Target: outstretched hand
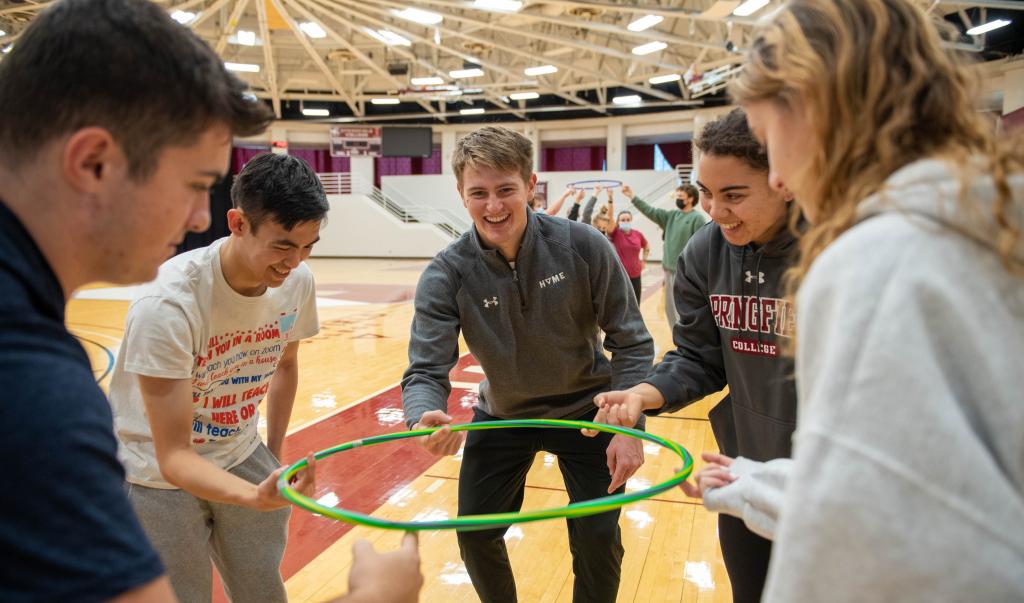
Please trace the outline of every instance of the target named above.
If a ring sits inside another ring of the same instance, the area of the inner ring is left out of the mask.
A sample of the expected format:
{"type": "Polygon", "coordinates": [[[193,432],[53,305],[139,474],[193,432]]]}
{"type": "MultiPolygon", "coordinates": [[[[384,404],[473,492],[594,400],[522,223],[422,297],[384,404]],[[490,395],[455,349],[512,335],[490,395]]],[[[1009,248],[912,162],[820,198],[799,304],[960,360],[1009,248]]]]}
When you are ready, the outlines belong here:
{"type": "Polygon", "coordinates": [[[700,499],[708,489],[723,487],[735,481],[736,477],[732,475],[729,469],[734,459],[721,454],[704,452],[701,457],[707,464],[692,476],[695,484],[689,480],[682,482],[679,486],[687,496],[700,499]]]}
{"type": "Polygon", "coordinates": [[[367,540],[359,540],[353,546],[353,561],[349,576],[349,594],[351,598],[361,601],[376,601],[392,603],[413,603],[417,601],[424,580],[421,572],[416,533],[408,532],[403,538],[400,548],[393,552],[381,554],[367,540]]]}

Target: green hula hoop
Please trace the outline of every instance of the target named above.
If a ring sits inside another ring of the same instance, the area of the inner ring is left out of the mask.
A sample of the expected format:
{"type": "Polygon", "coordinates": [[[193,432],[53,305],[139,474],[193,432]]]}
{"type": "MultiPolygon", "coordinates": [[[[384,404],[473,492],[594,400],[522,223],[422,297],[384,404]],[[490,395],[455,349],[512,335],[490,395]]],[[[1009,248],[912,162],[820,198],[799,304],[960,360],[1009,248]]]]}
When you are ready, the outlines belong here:
{"type": "MultiPolygon", "coordinates": [[[[614,510],[626,504],[648,498],[671,489],[687,479],[693,470],[693,459],[688,451],[675,442],[636,429],[582,421],[537,419],[533,420],[506,420],[450,425],[452,432],[513,428],[532,428],[591,429],[602,432],[626,435],[655,443],[677,454],[683,461],[683,468],[666,481],[642,490],[573,503],[559,508],[512,513],[498,513],[456,517],[451,519],[414,522],[391,521],[352,511],[326,506],[296,491],[289,483],[295,475],[308,464],[305,458],[287,468],[278,481],[278,489],[282,496],[296,506],[317,514],[352,524],[387,529],[410,531],[453,529],[464,531],[504,527],[512,524],[558,518],[580,517],[614,510]]],[[[398,440],[429,435],[440,428],[427,428],[370,437],[345,443],[317,452],[314,456],[318,460],[346,450],[398,440]]]]}

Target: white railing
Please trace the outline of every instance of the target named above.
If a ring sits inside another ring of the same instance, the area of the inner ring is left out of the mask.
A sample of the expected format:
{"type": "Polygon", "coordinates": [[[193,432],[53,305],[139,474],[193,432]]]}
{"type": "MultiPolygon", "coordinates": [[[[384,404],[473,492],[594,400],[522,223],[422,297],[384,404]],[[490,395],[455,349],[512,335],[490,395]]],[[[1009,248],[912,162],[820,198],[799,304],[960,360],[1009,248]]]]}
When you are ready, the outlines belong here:
{"type": "Polygon", "coordinates": [[[678,185],[676,174],[671,172],[664,172],[665,178],[660,178],[658,182],[642,191],[636,191],[638,197],[650,204],[656,206],[661,206],[664,199],[674,198],[674,191],[678,185]]]}
{"type": "Polygon", "coordinates": [[[321,173],[317,175],[323,185],[326,194],[352,194],[352,175],[349,173],[321,173]]]}
{"type": "Polygon", "coordinates": [[[432,224],[453,238],[457,238],[471,226],[467,218],[445,209],[424,206],[414,203],[394,193],[390,196],[386,195],[371,182],[360,176],[349,173],[322,173],[318,175],[324,187],[326,194],[363,194],[401,221],[407,223],[423,223],[432,224]]]}
{"type": "Polygon", "coordinates": [[[692,176],[694,169],[693,164],[680,164],[675,166],[675,171],[679,184],[683,184],[692,183],[692,176]]]}

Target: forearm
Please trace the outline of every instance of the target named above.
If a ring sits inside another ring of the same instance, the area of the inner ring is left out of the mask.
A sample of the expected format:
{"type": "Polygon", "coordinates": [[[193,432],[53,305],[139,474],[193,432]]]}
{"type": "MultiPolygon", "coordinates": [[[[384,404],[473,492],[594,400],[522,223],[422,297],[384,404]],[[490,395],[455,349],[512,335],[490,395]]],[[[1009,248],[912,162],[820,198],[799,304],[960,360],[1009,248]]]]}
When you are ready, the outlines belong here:
{"type": "Polygon", "coordinates": [[[644,382],[633,386],[627,391],[639,395],[642,401],[642,409],[645,411],[661,409],[666,400],[659,390],[649,383],[644,382]]]}
{"type": "Polygon", "coordinates": [[[282,459],[283,443],[286,435],[294,403],[298,382],[298,366],[296,362],[283,366],[279,365],[273,375],[268,394],[266,407],[267,419],[267,446],[277,459],[282,459]]]}
{"type": "Polygon", "coordinates": [[[566,199],[571,192],[572,191],[566,191],[552,204],[548,208],[548,214],[553,216],[557,215],[560,211],[566,199]]]}
{"type": "Polygon", "coordinates": [[[252,507],[257,499],[257,486],[218,467],[201,456],[190,447],[161,452],[158,456],[159,467],[164,478],[170,483],[196,497],[207,501],[252,507]]]}

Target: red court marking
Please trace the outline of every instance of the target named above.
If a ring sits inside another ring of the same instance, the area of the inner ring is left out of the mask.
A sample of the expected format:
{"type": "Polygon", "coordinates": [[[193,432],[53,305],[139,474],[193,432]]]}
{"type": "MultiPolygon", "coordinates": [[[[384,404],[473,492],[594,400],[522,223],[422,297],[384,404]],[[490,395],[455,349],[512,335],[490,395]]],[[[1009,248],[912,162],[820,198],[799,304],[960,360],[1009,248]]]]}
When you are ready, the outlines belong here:
{"type": "MultiPolygon", "coordinates": [[[[322,462],[317,468],[317,498],[332,489],[340,499],[339,506],[366,514],[374,512],[392,495],[421,475],[438,460],[410,439],[389,444],[347,451],[322,462]]],[[[402,419],[401,388],[397,385],[359,404],[292,434],[285,439],[285,463],[290,465],[310,451],[318,451],[342,443],[366,437],[407,430],[402,419]]],[[[352,529],[352,525],[293,508],[289,527],[288,542],[281,568],[283,577],[286,581],[352,529]]],[[[456,424],[472,420],[472,410],[461,401],[470,393],[463,389],[454,389],[449,399],[448,413],[456,424]]],[[[483,374],[465,371],[467,367],[478,363],[467,353],[460,358],[450,377],[454,382],[477,383],[483,380],[483,374]]],[[[214,603],[223,603],[227,601],[218,578],[214,585],[214,603]]]]}

